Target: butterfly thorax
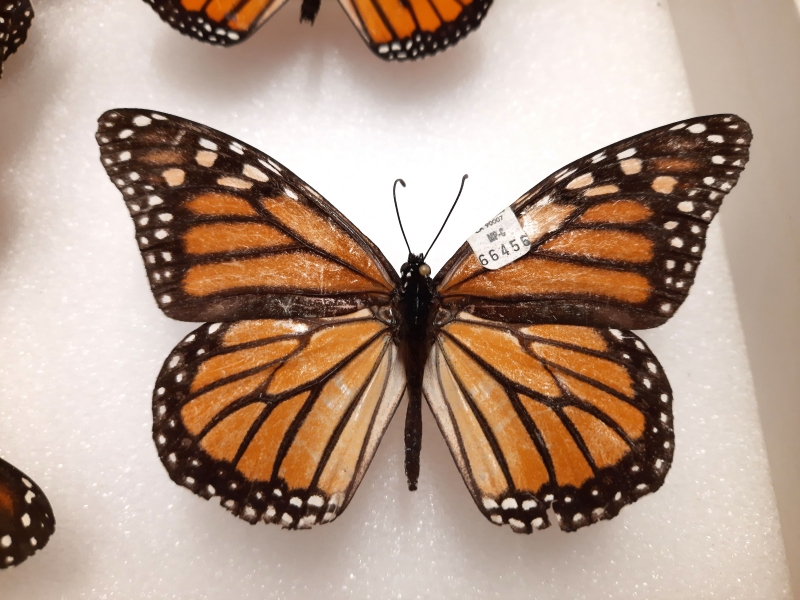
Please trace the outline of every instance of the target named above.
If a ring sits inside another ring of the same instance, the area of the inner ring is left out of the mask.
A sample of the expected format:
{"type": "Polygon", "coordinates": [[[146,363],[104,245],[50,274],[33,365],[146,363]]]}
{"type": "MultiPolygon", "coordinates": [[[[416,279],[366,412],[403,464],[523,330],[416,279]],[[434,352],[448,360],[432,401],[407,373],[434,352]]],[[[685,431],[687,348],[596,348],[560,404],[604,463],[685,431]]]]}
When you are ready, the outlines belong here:
{"type": "Polygon", "coordinates": [[[401,284],[397,307],[399,315],[398,338],[399,353],[406,373],[408,396],[408,406],[405,427],[405,469],[410,491],[416,489],[419,473],[422,428],[421,415],[421,403],[423,375],[432,341],[431,328],[432,317],[435,313],[433,285],[430,276],[430,267],[425,263],[422,255],[409,254],[408,261],[401,268],[401,284]]]}

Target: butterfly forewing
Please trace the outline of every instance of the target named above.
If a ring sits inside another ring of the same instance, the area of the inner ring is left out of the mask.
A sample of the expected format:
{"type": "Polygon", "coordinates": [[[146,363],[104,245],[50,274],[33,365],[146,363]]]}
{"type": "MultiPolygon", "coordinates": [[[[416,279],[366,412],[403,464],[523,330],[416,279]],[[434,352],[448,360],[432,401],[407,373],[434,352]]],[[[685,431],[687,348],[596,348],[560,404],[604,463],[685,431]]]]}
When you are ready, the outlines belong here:
{"type": "Polygon", "coordinates": [[[55,521],[52,509],[48,500],[40,488],[32,479],[10,464],[0,458],[0,568],[5,568],[19,564],[46,545],[55,529],[55,521]]]}
{"type": "Polygon", "coordinates": [[[34,15],[32,6],[28,0],[1,0],[0,5],[0,76],[2,72],[2,66],[6,59],[18,49],[27,39],[27,33],[34,15]]]}
{"type": "Polygon", "coordinates": [[[124,109],[106,112],[100,119],[97,137],[106,171],[123,195],[136,227],[136,236],[156,301],[168,316],[188,321],[233,320],[264,317],[312,316],[317,317],[346,314],[370,305],[386,305],[398,276],[380,251],[348,220],[299,178],[268,156],[218,131],[180,118],[149,111],[124,109]]]}
{"type": "Polygon", "coordinates": [[[669,384],[657,360],[638,337],[625,330],[559,325],[514,325],[480,319],[464,312],[440,328],[425,371],[424,393],[468,487],[480,510],[495,524],[509,524],[515,532],[526,533],[549,526],[546,508],[553,506],[561,528],[568,531],[615,516],[623,506],[660,487],[670,467],[673,450],[671,395],[669,384]]]}
{"type": "Polygon", "coordinates": [[[515,322],[602,325],[639,329],[658,326],[671,317],[687,297],[704,250],[706,230],[726,194],[732,189],[747,161],[751,134],[748,124],[732,114],[691,119],[634,136],[580,159],[547,178],[512,205],[532,249],[516,262],[495,271],[484,268],[465,244],[435,277],[445,304],[485,317],[515,322]]]}
{"type": "Polygon", "coordinates": [[[294,529],[332,521],[344,510],[358,486],[406,386],[403,371],[397,366],[397,351],[390,327],[366,309],[348,316],[325,319],[266,319],[201,326],[178,345],[164,364],[154,392],[154,437],[160,456],[173,481],[206,498],[218,495],[223,506],[252,524],[261,519],[294,529]]]}

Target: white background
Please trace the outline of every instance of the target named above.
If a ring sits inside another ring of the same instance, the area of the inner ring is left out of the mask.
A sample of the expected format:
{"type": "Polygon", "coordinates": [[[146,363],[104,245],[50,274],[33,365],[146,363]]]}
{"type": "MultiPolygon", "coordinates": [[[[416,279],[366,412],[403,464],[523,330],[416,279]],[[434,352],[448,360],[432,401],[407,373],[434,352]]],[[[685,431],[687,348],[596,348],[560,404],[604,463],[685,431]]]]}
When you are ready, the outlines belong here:
{"type": "Polygon", "coordinates": [[[399,198],[413,250],[427,248],[466,173],[470,174],[462,201],[429,260],[435,271],[476,228],[559,166],[620,138],[694,114],[667,9],[655,0],[506,0],[493,6],[481,28],[444,54],[415,64],[387,64],[371,55],[334,1],[326,1],[314,28],[298,25],[299,1],[291,2],[253,38],[235,49],[213,48],[179,36],[141,1],[76,0],[39,5],[28,43],[6,63],[0,95],[0,453],[37,480],[52,501],[58,529],[46,549],[20,567],[0,573],[2,598],[304,598],[529,597],[542,598],[789,598],[788,579],[747,361],[719,230],[712,226],[708,249],[691,297],[668,325],[643,334],[667,371],[675,394],[676,458],[664,487],[607,521],[568,535],[553,529],[522,537],[483,519],[470,498],[428,413],[419,492],[407,492],[402,469],[402,419],[394,420],[354,501],[337,522],[304,533],[248,524],[170,482],[151,443],[150,395],[155,376],[169,351],[193,325],[169,320],[154,306],[122,198],[104,174],[93,137],[96,117],[112,107],[148,107],[206,123],[266,151],[301,176],[352,219],[399,266],[406,254],[391,205],[391,182],[401,176],[409,183],[399,198]]]}

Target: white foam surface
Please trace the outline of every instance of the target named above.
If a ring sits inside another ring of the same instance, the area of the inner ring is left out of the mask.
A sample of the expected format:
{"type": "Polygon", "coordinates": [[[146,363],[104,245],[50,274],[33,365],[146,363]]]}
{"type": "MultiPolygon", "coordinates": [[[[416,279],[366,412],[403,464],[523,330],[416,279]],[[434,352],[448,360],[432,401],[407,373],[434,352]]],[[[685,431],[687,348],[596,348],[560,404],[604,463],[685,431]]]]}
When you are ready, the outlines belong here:
{"type": "Polygon", "coordinates": [[[676,455],[663,489],[624,509],[618,517],[566,535],[554,527],[527,537],[492,525],[475,509],[432,418],[426,413],[420,491],[406,491],[402,463],[402,418],[395,418],[351,507],[335,523],[299,533],[248,524],[170,482],[151,442],[150,394],[161,363],[192,324],[173,322],[159,312],[150,294],[126,208],[101,166],[93,137],[97,116],[112,107],[145,107],[180,115],[216,127],[275,156],[339,207],[399,266],[406,253],[391,205],[391,183],[400,176],[408,183],[399,200],[414,251],[423,251],[436,232],[465,172],[470,174],[463,199],[429,260],[435,272],[469,234],[545,176],[575,158],[639,131],[694,115],[667,8],[657,0],[506,0],[495,2],[481,28],[451,50],[417,64],[386,64],[370,54],[335,2],[327,0],[313,29],[298,23],[299,2],[291,2],[253,38],[235,49],[216,49],[182,37],[161,22],[148,5],[134,0],[39,2],[28,42],[6,63],[0,93],[0,453],[32,476],[49,495],[58,527],[47,548],[20,567],[0,573],[0,596],[13,599],[68,598],[571,598],[790,598],[778,521],[738,317],[718,226],[712,226],[705,258],[689,300],[667,325],[643,334],[669,374],[675,398],[676,455]]]}

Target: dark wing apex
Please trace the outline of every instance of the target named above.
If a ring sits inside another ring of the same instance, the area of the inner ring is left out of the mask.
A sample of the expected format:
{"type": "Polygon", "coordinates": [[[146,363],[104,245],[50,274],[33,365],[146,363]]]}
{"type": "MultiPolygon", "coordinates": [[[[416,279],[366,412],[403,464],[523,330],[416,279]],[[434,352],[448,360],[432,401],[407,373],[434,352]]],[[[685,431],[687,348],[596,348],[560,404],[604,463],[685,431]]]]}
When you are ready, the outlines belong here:
{"type": "Polygon", "coordinates": [[[108,111],[99,120],[97,138],[105,171],[123,195],[136,229],[137,240],[157,303],[168,316],[187,321],[235,320],[260,317],[329,316],[351,312],[367,305],[384,304],[399,279],[387,259],[352,223],[297,176],[269,156],[218,131],[184,119],[147,110],[123,109],[108,111]]]}
{"type": "Polygon", "coordinates": [[[706,230],[728,192],[734,187],[748,159],[748,150],[752,135],[747,123],[735,115],[714,115],[686,120],[634,136],[591,154],[559,170],[524,195],[511,206],[531,243],[531,250],[519,260],[493,272],[482,267],[466,243],[442,269],[435,279],[445,299],[457,308],[473,306],[477,316],[520,322],[542,322],[614,326],[635,329],[654,327],[668,320],[686,299],[704,250],[706,230]]]}
{"type": "MultiPolygon", "coordinates": [[[[646,191],[660,194],[671,193],[652,188],[655,178],[671,175],[677,180],[673,189],[676,194],[697,197],[700,202],[709,201],[705,210],[713,210],[712,215],[703,218],[710,220],[716,214],[723,197],[735,184],[749,159],[749,147],[752,140],[752,130],[745,120],[733,114],[717,114],[683,120],[647,131],[627,138],[575,161],[552,174],[513,203],[512,208],[517,215],[549,193],[568,196],[574,201],[586,203],[585,185],[569,185],[577,179],[591,173],[594,180],[589,190],[610,184],[630,184],[634,193],[641,191],[640,181],[648,182],[651,189],[646,191]],[[649,170],[640,167],[662,159],[649,170]],[[704,179],[713,175],[719,179],[707,184],[704,179]],[[639,166],[637,160],[644,162],[639,166]]],[[[693,211],[700,215],[706,211],[693,211]]],[[[661,181],[664,186],[670,183],[661,181]]]]}
{"type": "Polygon", "coordinates": [[[34,15],[33,9],[29,0],[4,0],[0,5],[0,76],[2,72],[2,65],[8,57],[15,52],[27,40],[27,33],[34,15]]]}
{"type": "Polygon", "coordinates": [[[420,0],[387,2],[382,0],[338,0],[373,53],[386,60],[412,60],[433,55],[455,44],[479,26],[493,0],[420,0]]]}
{"type": "Polygon", "coordinates": [[[55,530],[55,521],[52,509],[46,496],[34,481],[12,465],[0,459],[0,569],[14,566],[24,561],[46,545],[55,530]]]}
{"type": "Polygon", "coordinates": [[[181,33],[197,40],[220,46],[230,46],[240,43],[249,37],[285,4],[287,0],[144,0],[158,13],[162,20],[181,33]]]}

